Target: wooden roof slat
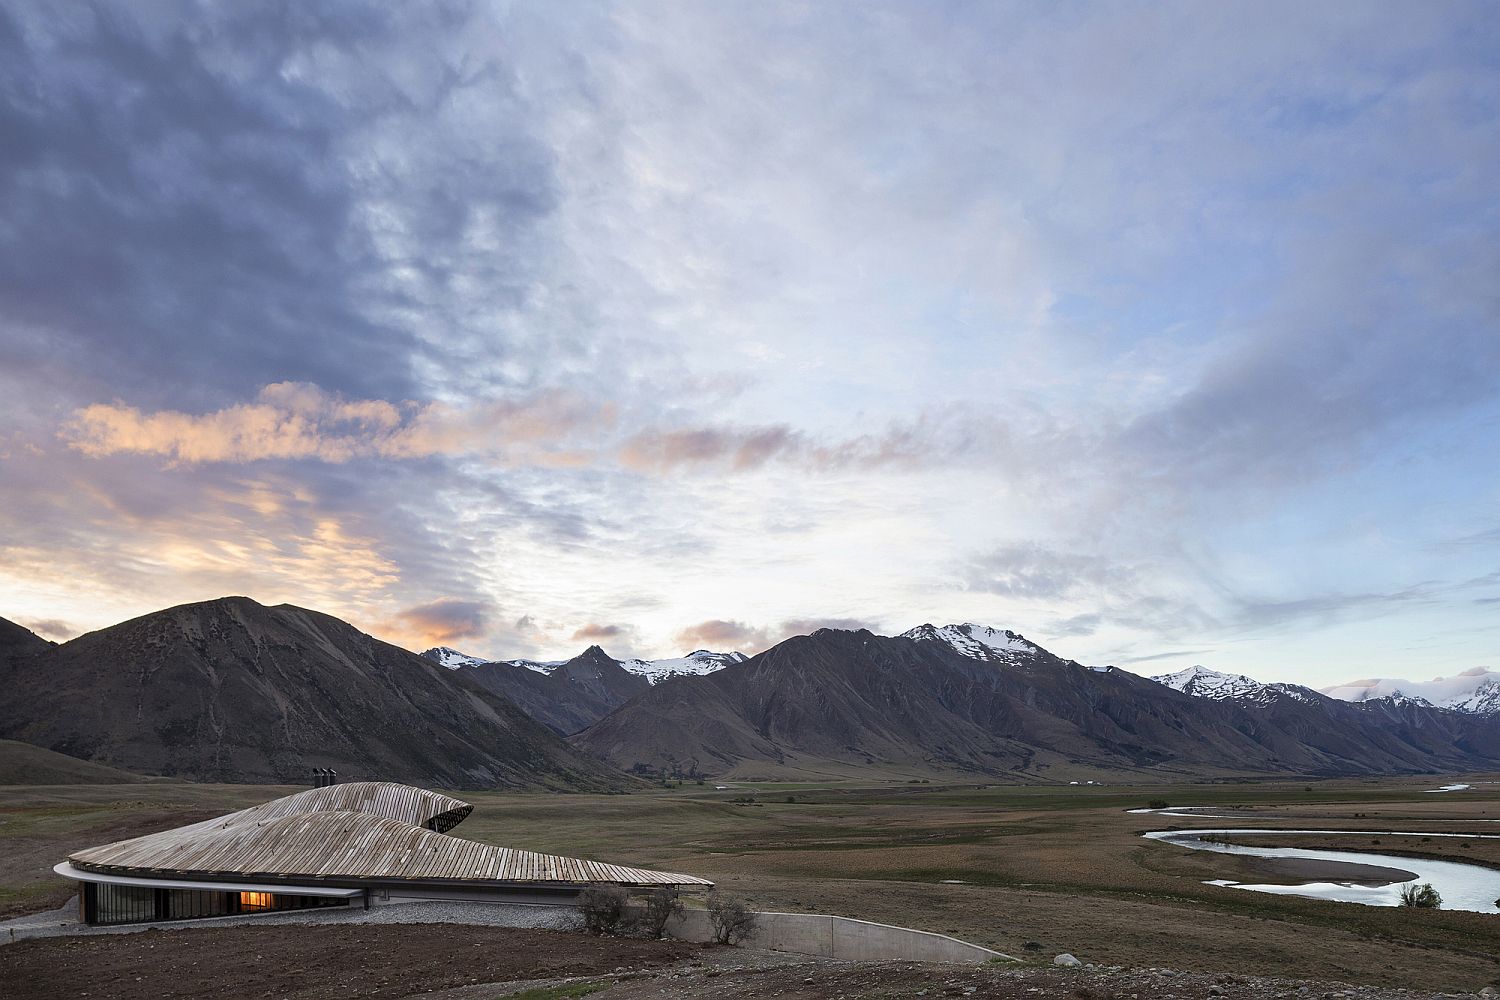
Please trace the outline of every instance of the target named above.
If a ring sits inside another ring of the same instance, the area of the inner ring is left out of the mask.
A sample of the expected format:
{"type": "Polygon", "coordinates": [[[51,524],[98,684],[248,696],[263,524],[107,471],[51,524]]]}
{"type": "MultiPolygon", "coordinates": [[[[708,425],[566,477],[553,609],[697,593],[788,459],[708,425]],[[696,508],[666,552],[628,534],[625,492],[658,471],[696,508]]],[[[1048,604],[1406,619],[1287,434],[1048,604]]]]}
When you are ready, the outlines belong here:
{"type": "Polygon", "coordinates": [[[481,844],[424,828],[432,816],[473,808],[457,799],[420,789],[389,783],[354,783],[309,790],[208,821],[77,852],[69,859],[77,866],[186,876],[208,874],[401,880],[577,884],[607,882],[628,885],[712,885],[700,878],[481,844]]]}

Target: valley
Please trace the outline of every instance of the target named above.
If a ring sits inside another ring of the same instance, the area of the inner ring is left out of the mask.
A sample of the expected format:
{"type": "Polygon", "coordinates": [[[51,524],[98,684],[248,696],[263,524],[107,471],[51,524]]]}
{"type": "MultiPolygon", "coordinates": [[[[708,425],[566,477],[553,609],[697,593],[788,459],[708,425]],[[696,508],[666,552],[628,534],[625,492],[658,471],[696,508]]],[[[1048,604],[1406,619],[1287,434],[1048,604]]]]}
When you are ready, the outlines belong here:
{"type": "MultiPolygon", "coordinates": [[[[760,909],[835,913],[936,931],[1038,962],[1064,951],[1101,965],[1328,980],[1421,990],[1473,990],[1500,980],[1500,919],[1494,914],[1383,908],[1262,894],[1205,884],[1205,880],[1300,881],[1307,878],[1256,861],[1144,841],[1140,834],[1157,828],[1225,827],[1224,820],[1127,812],[1155,800],[1235,812],[1235,826],[1365,830],[1376,826],[1442,833],[1489,833],[1500,816],[1500,788],[1475,775],[1470,791],[1440,796],[1425,793],[1437,783],[1428,777],[1078,786],[880,781],[730,783],[726,789],[686,782],[619,795],[524,792],[464,793],[477,807],[465,835],[484,842],[698,873],[760,909]]],[[[0,898],[33,910],[60,903],[67,888],[46,869],[74,843],[96,843],[104,831],[169,826],[264,799],[275,788],[159,783],[143,785],[12,786],[0,791],[0,898]]],[[[1460,852],[1479,862],[1500,860],[1490,841],[1461,848],[1436,837],[1401,848],[1448,858],[1460,852]]]]}

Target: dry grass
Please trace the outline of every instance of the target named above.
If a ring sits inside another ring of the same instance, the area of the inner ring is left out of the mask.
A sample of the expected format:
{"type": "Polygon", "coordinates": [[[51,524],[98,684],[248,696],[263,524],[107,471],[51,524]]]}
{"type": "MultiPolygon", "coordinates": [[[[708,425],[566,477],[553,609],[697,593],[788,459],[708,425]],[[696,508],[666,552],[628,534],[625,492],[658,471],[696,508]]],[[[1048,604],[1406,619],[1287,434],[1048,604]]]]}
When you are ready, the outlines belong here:
{"type": "MultiPolygon", "coordinates": [[[[737,785],[726,791],[693,785],[623,796],[462,793],[477,809],[456,833],[491,843],[688,872],[713,879],[760,908],[833,912],[938,931],[1021,955],[1026,941],[1040,942],[1046,958],[1062,950],[1101,963],[1300,976],[1432,989],[1473,989],[1500,980],[1500,916],[1451,912],[1413,912],[1265,895],[1204,885],[1203,879],[1264,876],[1251,861],[1143,841],[1139,833],[1168,826],[1221,826],[1224,822],[1126,814],[1124,810],[1163,797],[1177,805],[1243,806],[1248,825],[1479,832],[1500,815],[1500,785],[1449,795],[1424,795],[1434,779],[1072,788],[843,782],[825,785],[737,785]]],[[[0,788],[0,888],[35,881],[72,844],[114,839],[122,826],[169,825],[262,800],[283,789],[180,786],[0,788]],[[31,847],[22,858],[11,852],[14,816],[31,847]]],[[[1462,849],[1434,838],[1434,855],[1455,858],[1462,849]]]]}

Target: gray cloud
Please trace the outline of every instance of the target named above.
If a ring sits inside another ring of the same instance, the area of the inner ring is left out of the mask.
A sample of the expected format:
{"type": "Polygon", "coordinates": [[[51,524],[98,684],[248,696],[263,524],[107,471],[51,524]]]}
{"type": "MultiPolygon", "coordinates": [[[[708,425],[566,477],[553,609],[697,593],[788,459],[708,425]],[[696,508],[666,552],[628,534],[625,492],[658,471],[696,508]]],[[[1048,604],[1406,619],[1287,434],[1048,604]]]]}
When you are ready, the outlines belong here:
{"type": "Polygon", "coordinates": [[[1211,655],[1216,651],[1210,649],[1203,650],[1184,650],[1164,652],[1146,655],[1130,656],[1120,658],[1119,663],[1145,663],[1171,659],[1190,658],[1199,658],[1211,655]]]}
{"type": "Polygon", "coordinates": [[[574,8],[358,4],[9,6],[0,12],[0,581],[34,619],[88,617],[231,591],[325,605],[373,628],[452,594],[492,607],[474,640],[526,654],[564,642],[578,622],[653,621],[643,640],[665,644],[675,623],[724,614],[717,633],[751,648],[780,638],[819,597],[797,587],[808,563],[837,578],[851,615],[950,600],[1056,623],[1056,633],[1163,648],[1260,630],[1296,634],[1361,617],[1472,605],[1491,535],[1480,521],[1447,550],[1394,536],[1433,537],[1454,496],[1492,496],[1493,417],[1500,409],[1494,184],[1500,163],[1489,10],[1482,5],[1097,8],[1077,16],[987,6],[642,4],[574,8]],[[323,410],[251,412],[266,385],[317,386],[323,410]],[[717,594],[705,609],[683,597],[733,573],[752,612],[717,594]],[[508,406],[581,399],[586,417],[508,406]],[[1280,559],[1326,569],[1266,583],[1280,559]]]}
{"type": "Polygon", "coordinates": [[[1366,615],[1416,604],[1433,603],[1438,597],[1438,589],[1429,582],[1387,592],[1335,593],[1272,601],[1258,600],[1241,600],[1235,624],[1240,628],[1251,629],[1274,628],[1310,619],[1330,622],[1343,620],[1352,615],[1366,615]]]}
{"type": "Polygon", "coordinates": [[[1046,626],[1047,634],[1062,637],[1086,637],[1094,634],[1104,620],[1101,614],[1089,612],[1058,619],[1048,622],[1046,626]]]}
{"type": "Polygon", "coordinates": [[[1125,589],[1135,585],[1138,574],[1133,568],[1112,563],[1104,557],[1055,550],[1035,543],[1000,547],[970,561],[963,577],[968,588],[1008,597],[1031,599],[1052,599],[1100,588],[1125,589]]]}
{"type": "Polygon", "coordinates": [[[56,619],[40,619],[22,618],[17,623],[45,638],[60,642],[66,641],[79,635],[81,631],[70,624],[56,619]]]}
{"type": "Polygon", "coordinates": [[[774,626],[755,626],[742,621],[715,619],[701,622],[681,629],[676,635],[676,640],[684,647],[708,649],[721,652],[735,650],[751,653],[757,653],[796,635],[809,634],[821,628],[852,629],[867,628],[867,624],[857,619],[843,618],[805,618],[784,621],[774,626]]]}

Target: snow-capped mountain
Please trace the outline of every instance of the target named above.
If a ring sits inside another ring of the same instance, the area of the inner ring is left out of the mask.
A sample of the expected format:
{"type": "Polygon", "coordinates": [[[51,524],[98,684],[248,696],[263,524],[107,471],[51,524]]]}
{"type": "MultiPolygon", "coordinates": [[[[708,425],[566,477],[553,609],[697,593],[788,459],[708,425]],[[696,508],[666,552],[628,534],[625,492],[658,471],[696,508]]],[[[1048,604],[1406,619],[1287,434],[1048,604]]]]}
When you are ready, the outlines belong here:
{"type": "Polygon", "coordinates": [[[1310,689],[1297,685],[1281,683],[1263,683],[1244,675],[1219,672],[1197,664],[1178,672],[1150,677],[1156,682],[1190,695],[1220,701],[1226,700],[1266,703],[1280,696],[1288,696],[1304,702],[1315,702],[1318,695],[1310,689]]]}
{"type": "Polygon", "coordinates": [[[746,655],[737,651],[722,653],[699,649],[681,657],[652,660],[633,659],[618,661],[626,671],[644,678],[654,685],[673,676],[701,676],[749,659],[746,655]]]}
{"type": "Polygon", "coordinates": [[[1429,770],[1457,773],[1484,770],[1500,759],[1500,733],[1489,719],[1417,706],[1351,705],[1303,688],[1193,671],[1177,682],[1200,696],[1193,697],[1128,671],[1093,668],[1054,655],[1011,632],[971,624],[917,627],[904,636],[881,637],[866,629],[825,628],[786,639],[743,664],[703,677],[684,677],[644,689],[569,735],[576,745],[629,770],[778,775],[793,758],[806,774],[903,760],[953,768],[955,773],[1010,775],[1031,772],[1038,749],[1075,763],[1133,771],[1162,767],[1177,773],[1305,773],[1374,774],[1429,770]]]}
{"type": "Polygon", "coordinates": [[[976,660],[1008,662],[1031,657],[1043,650],[1014,632],[971,623],[938,626],[923,624],[904,633],[900,637],[920,642],[938,642],[946,644],[962,655],[976,660]]]}
{"type": "Polygon", "coordinates": [[[1384,678],[1359,680],[1321,690],[1323,694],[1343,701],[1358,702],[1388,699],[1398,703],[1428,705],[1483,716],[1500,716],[1500,672],[1484,667],[1475,667],[1454,676],[1423,682],[1384,678]]]}
{"type": "MultiPolygon", "coordinates": [[[[614,660],[627,672],[645,679],[653,685],[672,677],[681,676],[700,676],[746,660],[747,656],[740,652],[716,652],[700,649],[680,657],[653,660],[637,659],[614,660]]],[[[494,661],[549,675],[569,661],[536,661],[516,658],[515,660],[494,661]]]]}
{"type": "Polygon", "coordinates": [[[616,659],[596,644],[570,660],[558,662],[519,660],[486,662],[469,669],[470,676],[493,691],[512,700],[537,721],[563,735],[575,734],[670,677],[701,677],[747,659],[743,654],[697,650],[685,656],[658,660],[616,659]]]}
{"type": "Polygon", "coordinates": [[[534,661],[523,659],[513,659],[515,660],[495,661],[522,668],[546,675],[550,675],[559,667],[569,661],[534,661]]]}
{"type": "Polygon", "coordinates": [[[450,669],[457,669],[468,666],[473,666],[486,662],[484,658],[473,656],[448,647],[436,647],[420,653],[422,657],[450,669]]]}

